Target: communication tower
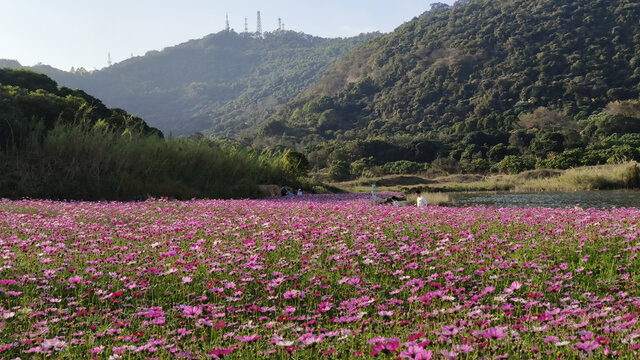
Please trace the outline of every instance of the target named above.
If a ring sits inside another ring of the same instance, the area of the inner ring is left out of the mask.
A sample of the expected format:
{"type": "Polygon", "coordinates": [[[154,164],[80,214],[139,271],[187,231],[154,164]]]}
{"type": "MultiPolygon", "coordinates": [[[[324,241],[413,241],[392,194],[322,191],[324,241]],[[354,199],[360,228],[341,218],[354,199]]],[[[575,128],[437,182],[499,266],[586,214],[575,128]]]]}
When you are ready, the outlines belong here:
{"type": "Polygon", "coordinates": [[[110,52],[108,52],[108,66],[111,66],[112,64],[112,62],[110,52]]]}
{"type": "Polygon", "coordinates": [[[247,33],[248,33],[248,19],[245,15],[244,32],[247,33]]]}
{"type": "Polygon", "coordinates": [[[230,31],[230,27],[229,23],[228,12],[226,15],[226,22],[225,31],[229,32],[230,31]]]}
{"type": "Polygon", "coordinates": [[[282,31],[282,20],[279,16],[278,21],[278,31],[282,31]]]}
{"type": "Polygon", "coordinates": [[[263,33],[262,32],[261,16],[260,11],[257,11],[257,24],[256,35],[260,38],[262,38],[263,33]]]}

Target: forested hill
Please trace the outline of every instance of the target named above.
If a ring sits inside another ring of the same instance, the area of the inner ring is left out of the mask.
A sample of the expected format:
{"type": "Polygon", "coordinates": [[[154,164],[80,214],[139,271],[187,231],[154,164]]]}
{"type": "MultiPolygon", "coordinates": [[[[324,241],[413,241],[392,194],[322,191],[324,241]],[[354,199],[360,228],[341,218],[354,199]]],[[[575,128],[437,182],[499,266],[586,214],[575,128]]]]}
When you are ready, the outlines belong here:
{"type": "MultiPolygon", "coordinates": [[[[572,120],[584,120],[594,112],[603,109],[610,101],[637,99],[640,87],[640,4],[637,0],[474,0],[451,7],[436,3],[432,10],[403,25],[393,32],[365,44],[337,61],[310,90],[280,111],[261,131],[261,137],[288,135],[305,144],[318,143],[317,134],[323,138],[344,141],[405,134],[459,144],[463,135],[478,131],[509,136],[519,115],[541,107],[558,112],[572,120]]],[[[446,149],[439,149],[440,155],[446,156],[446,149]]]]}
{"type": "Polygon", "coordinates": [[[110,106],[116,106],[141,116],[151,125],[160,128],[165,134],[182,135],[210,129],[213,134],[233,135],[262,123],[273,111],[276,106],[289,101],[306,89],[321,76],[328,66],[343,54],[377,35],[371,34],[345,39],[325,39],[291,31],[280,31],[265,33],[263,38],[258,38],[252,34],[224,31],[159,51],[151,51],[143,56],[134,57],[98,71],[87,72],[82,69],[71,72],[64,72],[48,66],[36,66],[29,69],[45,73],[63,85],[73,88],[80,88],[99,97],[110,106]]]}
{"type": "Polygon", "coordinates": [[[114,108],[109,109],[98,99],[81,90],[72,90],[66,87],[59,87],[55,81],[45,75],[23,70],[6,69],[0,68],[0,135],[0,147],[6,149],[24,145],[25,141],[34,140],[33,136],[42,137],[58,125],[65,125],[81,128],[86,130],[99,128],[111,132],[122,134],[128,133],[139,136],[155,135],[162,136],[159,130],[150,127],[140,118],[129,114],[122,109],[114,108]]]}

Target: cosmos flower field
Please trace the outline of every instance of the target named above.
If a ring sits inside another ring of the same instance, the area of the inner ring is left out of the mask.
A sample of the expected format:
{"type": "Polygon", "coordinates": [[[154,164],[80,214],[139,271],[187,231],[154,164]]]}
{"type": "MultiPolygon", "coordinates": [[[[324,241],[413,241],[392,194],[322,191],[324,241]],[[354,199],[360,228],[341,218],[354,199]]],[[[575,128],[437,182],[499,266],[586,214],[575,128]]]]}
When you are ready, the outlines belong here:
{"type": "Polygon", "coordinates": [[[367,195],[309,195],[284,199],[242,200],[149,201],[132,203],[61,202],[32,200],[0,202],[0,359],[59,358],[137,359],[154,358],[271,358],[495,359],[504,358],[638,358],[640,343],[638,276],[640,243],[637,209],[571,209],[465,207],[396,207],[371,204],[367,195]]]}

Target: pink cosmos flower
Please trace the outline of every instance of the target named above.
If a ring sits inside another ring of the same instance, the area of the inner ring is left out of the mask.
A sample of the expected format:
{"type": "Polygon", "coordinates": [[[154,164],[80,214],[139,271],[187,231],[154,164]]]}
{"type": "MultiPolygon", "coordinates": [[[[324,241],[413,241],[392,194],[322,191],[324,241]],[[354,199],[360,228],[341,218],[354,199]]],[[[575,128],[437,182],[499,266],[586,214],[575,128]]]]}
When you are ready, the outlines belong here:
{"type": "Polygon", "coordinates": [[[261,336],[256,333],[256,334],[245,336],[237,336],[233,338],[235,339],[242,342],[252,342],[261,339],[261,336]]]}
{"type": "Polygon", "coordinates": [[[283,298],[286,299],[292,299],[298,297],[303,300],[305,296],[304,292],[296,290],[290,290],[283,293],[283,298]]]}
{"type": "Polygon", "coordinates": [[[470,345],[466,344],[462,344],[460,345],[455,345],[453,346],[453,350],[458,353],[465,354],[470,352],[473,351],[474,348],[470,345]]]}
{"type": "Polygon", "coordinates": [[[195,318],[199,316],[202,312],[202,308],[198,306],[185,306],[183,310],[183,313],[185,317],[190,318],[195,318]]]}
{"type": "Polygon", "coordinates": [[[590,353],[597,349],[601,346],[597,341],[588,341],[577,343],[576,346],[577,349],[582,350],[588,353],[590,353]]]}
{"type": "Polygon", "coordinates": [[[309,346],[313,344],[320,343],[324,340],[323,336],[318,336],[311,333],[308,333],[301,335],[298,340],[303,344],[306,346],[309,346]]]}
{"type": "Polygon", "coordinates": [[[453,336],[459,333],[459,329],[454,325],[441,325],[442,331],[440,334],[446,336],[453,336]]]}
{"type": "Polygon", "coordinates": [[[81,283],[82,279],[82,277],[78,275],[74,276],[73,276],[68,279],[69,283],[73,284],[77,284],[81,283]]]}
{"type": "Polygon", "coordinates": [[[458,355],[455,351],[441,350],[441,352],[440,352],[444,358],[448,360],[452,360],[456,359],[457,355],[458,355]]]}
{"type": "Polygon", "coordinates": [[[225,355],[227,355],[233,352],[234,348],[232,347],[230,348],[220,348],[214,349],[208,352],[207,355],[216,359],[218,359],[225,355]]]}
{"type": "Polygon", "coordinates": [[[90,350],[90,354],[98,354],[102,353],[105,347],[104,345],[99,345],[101,346],[94,347],[94,348],[90,350]]]}
{"type": "Polygon", "coordinates": [[[404,359],[421,360],[429,360],[433,358],[433,352],[425,349],[420,346],[416,345],[409,345],[408,349],[404,350],[400,353],[399,357],[404,359]]]}
{"type": "Polygon", "coordinates": [[[488,339],[501,339],[507,337],[507,333],[504,331],[508,329],[505,327],[498,326],[496,327],[488,328],[484,330],[479,330],[472,333],[476,336],[488,339]]]}
{"type": "Polygon", "coordinates": [[[513,281],[509,287],[507,289],[506,287],[504,292],[507,294],[513,294],[514,292],[518,290],[522,287],[523,283],[517,281],[513,281]]]}
{"type": "Polygon", "coordinates": [[[375,356],[381,353],[389,353],[398,354],[397,348],[399,347],[399,338],[377,338],[367,341],[370,343],[375,340],[375,344],[371,346],[371,352],[370,356],[375,356]]]}
{"type": "Polygon", "coordinates": [[[41,345],[44,350],[54,349],[52,350],[60,351],[66,348],[67,346],[66,342],[63,341],[56,338],[52,338],[54,339],[45,339],[42,343],[41,345]]]}

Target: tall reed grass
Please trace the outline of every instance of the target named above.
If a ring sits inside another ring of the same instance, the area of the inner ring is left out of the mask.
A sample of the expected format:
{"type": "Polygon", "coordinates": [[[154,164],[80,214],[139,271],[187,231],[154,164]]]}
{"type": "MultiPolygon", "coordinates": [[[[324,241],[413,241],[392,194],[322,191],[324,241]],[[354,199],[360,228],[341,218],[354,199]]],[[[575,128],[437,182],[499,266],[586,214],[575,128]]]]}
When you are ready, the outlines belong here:
{"type": "Polygon", "coordinates": [[[87,130],[67,125],[58,125],[44,136],[34,135],[22,148],[0,150],[0,196],[11,198],[31,197],[36,198],[100,200],[126,200],[145,199],[149,197],[167,197],[185,199],[196,197],[232,198],[253,197],[260,195],[257,184],[294,182],[294,179],[286,179],[280,168],[278,154],[259,154],[243,148],[204,141],[196,142],[184,139],[164,139],[155,136],[141,137],[130,135],[121,135],[98,129],[87,130]]]}
{"type": "Polygon", "coordinates": [[[605,190],[608,189],[627,189],[638,188],[640,185],[640,166],[635,162],[628,162],[622,164],[593,166],[569,169],[557,176],[527,180],[520,184],[515,185],[513,190],[517,192],[554,191],[560,192],[573,191],[605,190]]]}

